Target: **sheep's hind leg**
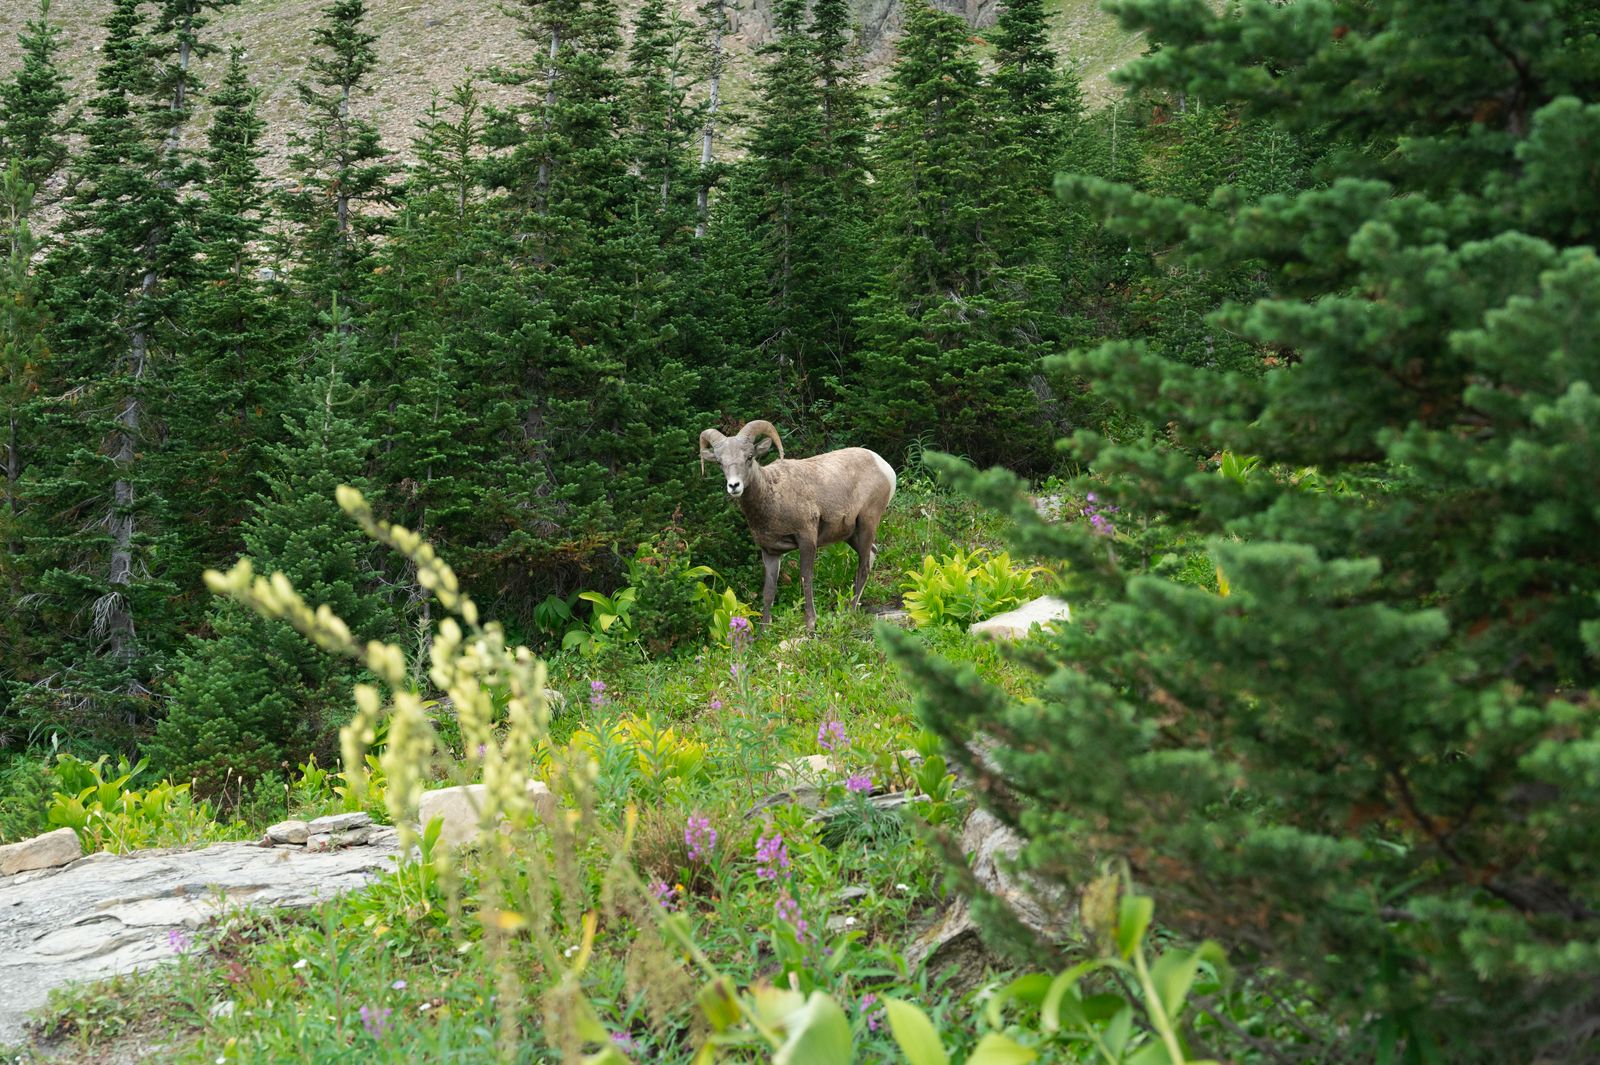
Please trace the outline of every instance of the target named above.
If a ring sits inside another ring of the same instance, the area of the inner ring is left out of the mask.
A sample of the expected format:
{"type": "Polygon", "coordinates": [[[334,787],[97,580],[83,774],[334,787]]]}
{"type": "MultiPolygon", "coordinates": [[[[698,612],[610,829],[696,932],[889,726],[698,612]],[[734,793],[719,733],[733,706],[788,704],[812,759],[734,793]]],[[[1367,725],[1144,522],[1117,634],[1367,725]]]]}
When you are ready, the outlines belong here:
{"type": "Polygon", "coordinates": [[[875,558],[876,552],[872,536],[859,532],[849,540],[858,557],[858,562],[851,605],[853,609],[859,609],[865,585],[875,558]]]}
{"type": "Polygon", "coordinates": [[[818,546],[814,543],[802,543],[800,547],[800,560],[807,633],[813,633],[815,629],[816,615],[813,597],[813,584],[814,564],[818,546]]]}
{"type": "Polygon", "coordinates": [[[782,554],[763,551],[762,558],[765,574],[763,593],[763,608],[762,623],[764,627],[770,625],[772,620],[772,607],[775,600],[782,558],[782,554]]]}

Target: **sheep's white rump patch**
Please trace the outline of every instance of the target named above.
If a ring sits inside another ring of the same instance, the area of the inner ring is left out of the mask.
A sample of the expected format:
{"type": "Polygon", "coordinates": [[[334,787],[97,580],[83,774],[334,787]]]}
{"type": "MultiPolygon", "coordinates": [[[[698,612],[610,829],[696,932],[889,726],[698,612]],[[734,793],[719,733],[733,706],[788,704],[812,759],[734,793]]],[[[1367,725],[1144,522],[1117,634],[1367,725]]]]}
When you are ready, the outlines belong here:
{"type": "Polygon", "coordinates": [[[884,459],[874,452],[873,456],[879,466],[888,478],[891,485],[890,499],[892,500],[897,486],[897,476],[895,471],[891,465],[884,459]]]}

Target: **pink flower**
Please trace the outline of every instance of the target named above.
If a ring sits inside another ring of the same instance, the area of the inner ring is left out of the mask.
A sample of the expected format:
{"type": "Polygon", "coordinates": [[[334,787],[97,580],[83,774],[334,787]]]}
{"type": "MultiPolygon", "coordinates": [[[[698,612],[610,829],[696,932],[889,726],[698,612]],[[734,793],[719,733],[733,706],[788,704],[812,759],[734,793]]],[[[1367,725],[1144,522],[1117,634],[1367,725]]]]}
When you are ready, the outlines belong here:
{"type": "Polygon", "coordinates": [[[869,992],[860,998],[858,1009],[864,1020],[869,1032],[877,1032],[883,1024],[884,1008],[874,1008],[878,1001],[878,995],[869,992]]]}
{"type": "Polygon", "coordinates": [[[676,908],[675,898],[677,891],[675,887],[662,880],[658,880],[651,887],[651,892],[658,904],[670,911],[676,908]]]}
{"type": "Polygon", "coordinates": [[[817,744],[820,749],[827,751],[841,750],[848,745],[849,740],[842,722],[836,719],[830,719],[820,724],[817,736],[817,744]]]}
{"type": "Polygon", "coordinates": [[[716,844],[717,834],[706,817],[697,815],[689,818],[686,824],[684,836],[690,862],[698,862],[707,861],[716,844]]]}
{"type": "Polygon", "coordinates": [[[873,787],[873,781],[871,775],[866,773],[852,774],[847,778],[845,786],[848,791],[856,794],[869,793],[873,787]]]}
{"type": "Polygon", "coordinates": [[[803,942],[808,928],[808,924],[801,915],[799,904],[785,888],[779,895],[775,908],[778,918],[793,927],[797,940],[803,942]]]}
{"type": "Polygon", "coordinates": [[[757,875],[760,879],[775,880],[788,868],[790,863],[782,833],[776,833],[770,837],[761,837],[758,841],[756,852],[758,862],[757,875]]]}
{"type": "Polygon", "coordinates": [[[359,1011],[360,1017],[363,1025],[369,1035],[376,1040],[381,1039],[390,1030],[389,1018],[393,1011],[391,1007],[375,1007],[363,1005],[359,1011]]]}

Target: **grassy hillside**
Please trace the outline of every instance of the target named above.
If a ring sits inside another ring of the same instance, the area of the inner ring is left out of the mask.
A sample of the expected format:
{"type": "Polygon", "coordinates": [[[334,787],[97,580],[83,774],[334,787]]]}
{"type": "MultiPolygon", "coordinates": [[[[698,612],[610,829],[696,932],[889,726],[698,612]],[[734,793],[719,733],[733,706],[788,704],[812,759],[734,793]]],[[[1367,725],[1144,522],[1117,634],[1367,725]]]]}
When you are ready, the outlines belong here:
{"type": "MultiPolygon", "coordinates": [[[[379,36],[379,63],[369,107],[390,147],[404,155],[416,122],[433,96],[470,75],[482,81],[487,68],[518,63],[529,55],[529,46],[498,0],[371,0],[370,25],[379,36]]],[[[266,171],[273,176],[285,173],[288,134],[300,121],[293,82],[305,72],[310,28],[318,17],[322,0],[246,0],[218,16],[206,32],[209,40],[225,47],[237,45],[247,49],[252,77],[263,93],[263,114],[268,122],[266,171]]],[[[1122,31],[1094,0],[1056,0],[1055,35],[1063,55],[1079,67],[1091,97],[1104,98],[1110,91],[1107,73],[1139,52],[1139,39],[1122,31]]],[[[89,96],[106,0],[53,0],[50,18],[66,33],[66,66],[76,81],[79,100],[89,96]]],[[[749,51],[765,33],[767,0],[745,0],[735,5],[735,59],[728,92],[736,102],[751,71],[749,51]]],[[[892,58],[892,37],[899,24],[897,0],[858,0],[861,20],[871,40],[866,61],[875,77],[892,58]]],[[[18,59],[17,34],[36,11],[36,0],[10,0],[0,6],[0,74],[11,71],[18,59]]],[[[209,83],[217,80],[222,55],[201,62],[201,77],[209,83]]],[[[994,7],[986,3],[972,5],[970,15],[980,23],[992,20],[994,7]]],[[[505,99],[506,89],[485,85],[486,100],[505,99]]]]}

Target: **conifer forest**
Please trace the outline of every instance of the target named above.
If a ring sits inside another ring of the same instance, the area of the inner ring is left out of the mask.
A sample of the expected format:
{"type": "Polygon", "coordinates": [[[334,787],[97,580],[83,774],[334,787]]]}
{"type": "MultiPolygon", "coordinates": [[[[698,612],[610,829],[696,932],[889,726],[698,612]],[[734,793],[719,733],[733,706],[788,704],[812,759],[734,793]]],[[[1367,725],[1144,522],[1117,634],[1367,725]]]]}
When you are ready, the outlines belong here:
{"type": "MultiPolygon", "coordinates": [[[[161,929],[162,965],[79,973],[0,1038],[15,1061],[1027,1063],[1600,1062],[1600,8],[1588,0],[1144,0],[878,3],[849,0],[504,0],[437,32],[515,42],[436,83],[414,113],[376,107],[390,69],[380,0],[330,0],[276,47],[295,58],[284,107],[263,106],[282,65],[257,59],[278,0],[11,0],[20,34],[0,62],[0,899],[31,877],[6,848],[70,828],[83,852],[238,846],[335,813],[395,833],[392,859],[362,891],[161,929]],[[773,623],[762,624],[763,557],[720,449],[755,420],[781,438],[762,492],[809,491],[807,457],[869,447],[896,475],[867,578],[846,543],[816,550],[816,632],[802,614],[806,527],[782,564],[773,623]],[[467,842],[416,812],[442,786],[477,788],[467,842]],[[967,629],[1047,596],[1054,621],[1001,642],[967,629]],[[1131,59],[1091,63],[1095,17],[1131,59]]],[[[325,850],[371,845],[337,829],[325,850]]]]}

